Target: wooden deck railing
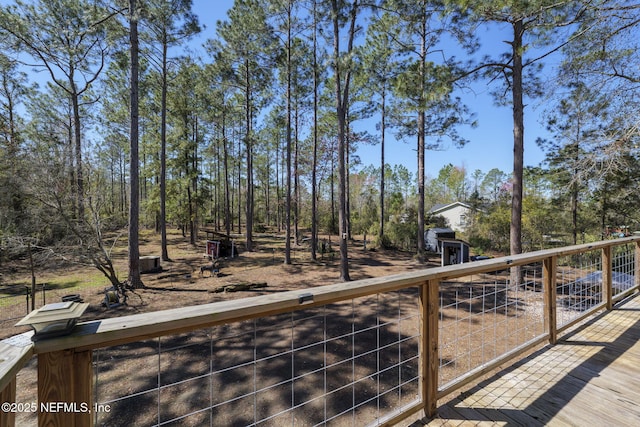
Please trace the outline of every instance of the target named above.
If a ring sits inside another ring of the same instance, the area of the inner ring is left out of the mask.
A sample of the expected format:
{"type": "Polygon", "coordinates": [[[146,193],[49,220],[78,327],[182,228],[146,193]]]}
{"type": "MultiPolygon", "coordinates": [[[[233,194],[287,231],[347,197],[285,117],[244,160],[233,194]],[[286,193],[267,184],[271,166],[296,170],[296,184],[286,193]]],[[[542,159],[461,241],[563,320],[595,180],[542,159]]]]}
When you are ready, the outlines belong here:
{"type": "Polygon", "coordinates": [[[94,423],[94,377],[92,363],[94,350],[143,340],[155,337],[169,336],[210,327],[318,307],[362,297],[410,288],[418,288],[419,330],[419,390],[418,401],[376,420],[377,425],[391,425],[421,410],[430,416],[436,413],[437,400],[474,381],[489,371],[547,341],[555,345],[559,334],[600,309],[611,309],[616,301],[637,291],[640,275],[640,236],[547,250],[450,266],[428,269],[383,277],[248,298],[94,321],[78,324],[72,335],[32,342],[29,333],[0,342],[0,398],[4,404],[0,417],[0,426],[15,426],[16,392],[16,375],[34,354],[38,359],[38,409],[48,402],[65,402],[71,405],[38,412],[38,425],[85,426],[94,423]],[[442,283],[464,277],[498,271],[511,271],[511,278],[518,267],[535,264],[542,264],[541,280],[544,285],[544,332],[487,362],[483,362],[445,384],[439,384],[440,354],[439,324],[441,317],[442,283]],[[558,258],[594,252],[600,252],[602,276],[602,297],[600,302],[563,325],[557,325],[558,258]],[[613,249],[622,245],[632,246],[634,286],[616,295],[612,292],[613,249]]]}

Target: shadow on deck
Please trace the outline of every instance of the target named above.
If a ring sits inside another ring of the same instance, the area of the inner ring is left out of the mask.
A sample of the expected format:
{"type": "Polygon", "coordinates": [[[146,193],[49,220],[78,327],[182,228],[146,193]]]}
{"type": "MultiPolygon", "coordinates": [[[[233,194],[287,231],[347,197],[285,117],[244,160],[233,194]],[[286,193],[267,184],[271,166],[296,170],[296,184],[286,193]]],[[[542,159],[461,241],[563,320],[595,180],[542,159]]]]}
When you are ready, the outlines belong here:
{"type": "Polygon", "coordinates": [[[509,426],[524,425],[528,426],[547,425],[579,426],[592,425],[640,425],[640,384],[637,380],[640,376],[640,297],[636,296],[620,304],[612,311],[598,315],[562,337],[556,346],[546,346],[523,360],[503,370],[445,403],[440,404],[437,417],[416,421],[410,427],[452,425],[500,425],[509,426]]]}

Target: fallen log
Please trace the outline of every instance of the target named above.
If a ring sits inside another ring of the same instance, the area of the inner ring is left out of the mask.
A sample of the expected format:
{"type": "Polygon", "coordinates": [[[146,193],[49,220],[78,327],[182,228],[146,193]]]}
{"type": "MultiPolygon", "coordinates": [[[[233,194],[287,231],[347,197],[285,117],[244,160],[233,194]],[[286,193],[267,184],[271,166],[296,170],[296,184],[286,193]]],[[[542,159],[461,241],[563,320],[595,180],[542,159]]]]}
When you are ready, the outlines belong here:
{"type": "Polygon", "coordinates": [[[259,283],[248,283],[228,284],[219,286],[210,291],[214,293],[229,292],[235,292],[246,291],[254,289],[269,287],[266,282],[261,282],[259,283]]]}

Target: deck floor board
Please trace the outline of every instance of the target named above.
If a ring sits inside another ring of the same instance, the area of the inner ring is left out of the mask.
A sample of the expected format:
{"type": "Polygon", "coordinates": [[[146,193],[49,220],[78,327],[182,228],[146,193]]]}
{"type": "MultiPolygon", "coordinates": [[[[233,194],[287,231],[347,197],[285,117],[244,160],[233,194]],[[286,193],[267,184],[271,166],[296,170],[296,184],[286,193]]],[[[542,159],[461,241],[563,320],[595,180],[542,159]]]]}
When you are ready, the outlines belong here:
{"type": "Polygon", "coordinates": [[[524,425],[529,426],[640,425],[640,364],[640,297],[636,296],[610,312],[598,316],[561,338],[557,345],[545,347],[440,406],[437,417],[413,425],[437,426],[442,425],[494,425],[507,426],[524,425]]]}

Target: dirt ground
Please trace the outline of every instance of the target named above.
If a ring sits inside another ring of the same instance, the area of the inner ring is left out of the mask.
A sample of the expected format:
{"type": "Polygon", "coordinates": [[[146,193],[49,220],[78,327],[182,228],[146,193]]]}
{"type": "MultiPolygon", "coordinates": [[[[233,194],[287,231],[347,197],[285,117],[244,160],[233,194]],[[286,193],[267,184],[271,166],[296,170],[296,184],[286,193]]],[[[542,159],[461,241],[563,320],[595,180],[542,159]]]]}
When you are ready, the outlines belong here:
{"type": "MultiPolygon", "coordinates": [[[[227,397],[230,403],[214,411],[224,425],[245,425],[241,417],[251,407],[278,412],[281,404],[290,400],[293,385],[291,359],[286,350],[292,331],[287,318],[281,327],[278,319],[266,320],[275,322],[263,332],[269,340],[264,351],[280,353],[284,358],[267,355],[270,366],[256,370],[252,367],[221,368],[220,374],[207,376],[209,383],[195,384],[212,360],[238,362],[255,333],[251,325],[240,325],[228,337],[215,335],[226,330],[181,336],[111,348],[95,355],[96,370],[101,372],[97,400],[105,401],[125,393],[138,397],[112,405],[118,411],[98,420],[99,425],[155,425],[163,415],[159,409],[157,384],[149,384],[161,377],[172,385],[162,387],[162,401],[172,403],[162,410],[194,414],[192,421],[182,420],[181,425],[199,425],[204,422],[197,406],[204,397],[192,395],[194,391],[212,389],[231,396],[241,396],[248,384],[282,384],[261,396],[247,397],[251,402],[227,397]],[[159,341],[167,356],[158,359],[159,341]],[[224,343],[213,352],[212,342],[224,343]]],[[[284,238],[273,234],[257,235],[254,252],[244,251],[241,240],[239,257],[220,259],[218,276],[200,268],[211,265],[205,255],[205,238],[195,247],[175,231],[169,235],[169,254],[173,261],[162,263],[162,271],[142,275],[145,289],[129,293],[128,304],[108,309],[102,303],[107,281],[83,287],[83,278],[95,277],[95,271],[62,264],[38,271],[38,280],[59,283],[47,296],[47,302],[59,301],[62,294],[78,294],[91,305],[81,320],[105,318],[234,299],[337,283],[339,276],[339,252],[318,254],[318,261],[311,261],[308,244],[293,247],[292,265],[284,265],[284,238]],[[221,290],[236,285],[259,285],[253,289],[235,292],[221,290]]],[[[338,361],[324,369],[329,360],[317,360],[324,350],[304,352],[296,356],[296,370],[318,369],[326,378],[315,379],[313,372],[305,375],[305,392],[311,393],[329,386],[338,391],[331,393],[325,407],[338,412],[355,396],[374,396],[381,391],[367,379],[378,378],[378,387],[387,390],[397,386],[398,378],[417,378],[416,293],[407,291],[332,307],[332,317],[302,319],[296,328],[310,328],[302,336],[318,344],[325,341],[334,347],[324,354],[338,361]],[[317,335],[319,331],[335,332],[337,337],[350,336],[355,318],[369,325],[385,325],[377,333],[357,335],[363,340],[357,347],[341,338],[331,339],[317,335]],[[357,392],[341,383],[356,375],[366,379],[356,382],[357,392]],[[351,351],[366,355],[376,351],[379,362],[367,356],[354,358],[351,351]],[[375,373],[377,362],[392,369],[375,373]],[[390,342],[387,347],[375,350],[380,342],[390,342]]],[[[440,384],[542,333],[543,325],[541,283],[537,274],[534,289],[506,287],[508,271],[443,284],[441,295],[441,359],[440,384]]],[[[439,259],[434,257],[425,263],[418,262],[412,253],[365,248],[362,239],[350,242],[350,276],[355,280],[439,266],[439,259]]],[[[32,402],[36,395],[36,361],[35,357],[18,375],[18,402],[32,402]]],[[[12,271],[3,273],[3,283],[23,287],[31,281],[25,264],[12,266],[12,271]]],[[[417,391],[417,381],[410,381],[401,387],[402,400],[397,400],[394,393],[384,395],[384,406],[404,406],[417,391]]],[[[160,255],[159,236],[145,231],[141,239],[141,256],[160,255]]],[[[323,413],[312,396],[309,402],[296,410],[304,426],[323,413]]],[[[114,261],[122,279],[126,270],[126,248],[123,242],[114,248],[114,261]]],[[[19,414],[18,425],[35,425],[35,414],[19,414]]],[[[0,329],[7,336],[20,332],[13,321],[0,329]]],[[[337,251],[336,237],[322,236],[337,251]]],[[[373,411],[360,414],[367,419],[373,416],[373,411]]],[[[349,421],[335,425],[358,425],[349,421]]]]}
{"type": "MultiPolygon", "coordinates": [[[[284,265],[284,239],[278,235],[257,235],[254,252],[243,251],[243,243],[239,241],[239,253],[237,257],[219,260],[219,274],[214,276],[208,271],[201,272],[200,268],[211,264],[205,256],[205,238],[195,248],[187,239],[174,231],[169,236],[169,254],[173,261],[162,263],[162,271],[141,275],[146,288],[129,293],[127,304],[108,309],[101,303],[104,299],[104,288],[109,285],[108,281],[90,286],[83,286],[76,277],[95,277],[95,270],[67,265],[49,266],[45,271],[37,270],[37,281],[61,283],[55,291],[47,291],[46,303],[60,301],[60,296],[66,294],[77,294],[91,305],[81,320],[85,321],[220,301],[290,290],[319,286],[338,282],[339,256],[336,237],[322,236],[326,243],[331,241],[333,252],[318,254],[318,261],[311,261],[308,244],[293,246],[292,265],[284,265]],[[220,292],[224,287],[239,284],[259,284],[258,288],[236,292],[220,292]],[[69,281],[60,280],[63,276],[69,276],[69,281]]],[[[418,262],[413,254],[394,251],[365,249],[363,240],[355,240],[350,243],[350,274],[352,280],[381,276],[439,265],[435,259],[425,263],[418,262]]],[[[17,402],[32,402],[36,395],[36,357],[18,375],[19,390],[17,402]]],[[[11,265],[11,271],[4,271],[2,277],[4,287],[11,284],[22,288],[30,283],[30,275],[26,263],[11,265]]],[[[141,256],[160,254],[159,236],[145,231],[141,238],[141,256]]],[[[122,279],[126,275],[126,247],[123,243],[114,249],[114,261],[122,279]]],[[[15,319],[2,324],[0,339],[26,330],[13,327],[15,319]]],[[[36,424],[35,414],[18,414],[18,424],[23,425],[36,424]]],[[[133,420],[128,417],[120,421],[110,418],[105,425],[130,425],[133,420]]],[[[100,385],[104,391],[105,383],[122,384],[117,378],[107,380],[107,375],[100,385]]],[[[137,386],[137,381],[130,377],[126,382],[129,388],[137,386]]],[[[142,425],[153,424],[152,420],[144,419],[133,423],[142,425]]],[[[109,353],[108,360],[112,360],[120,349],[115,348],[109,353]]],[[[231,384],[234,380],[224,380],[225,385],[231,384]]],[[[24,307],[24,301],[20,298],[19,306],[24,307]]],[[[109,372],[120,372],[120,367],[109,372]]],[[[135,358],[132,364],[141,363],[135,358]]],[[[135,413],[126,409],[124,413],[135,413]]]]}
{"type": "MultiPolygon", "coordinates": [[[[142,275],[146,288],[135,295],[131,295],[128,303],[132,311],[158,310],[180,306],[198,304],[325,285],[339,282],[339,256],[336,236],[331,237],[333,253],[319,254],[316,262],[310,259],[310,249],[307,243],[296,246],[292,245],[292,265],[284,265],[284,240],[282,236],[264,234],[256,236],[254,251],[250,252],[244,251],[242,240],[238,241],[240,248],[239,257],[220,259],[219,263],[220,273],[213,277],[209,271],[200,272],[200,268],[211,265],[204,256],[204,245],[194,248],[180,236],[172,236],[169,252],[172,262],[163,262],[163,272],[142,275]],[[238,292],[219,292],[225,286],[239,284],[266,284],[266,287],[238,292]]],[[[437,265],[434,263],[420,263],[415,260],[413,254],[386,250],[365,250],[362,240],[354,240],[349,247],[349,262],[351,279],[355,280],[392,274],[437,265]]],[[[155,237],[146,241],[140,253],[149,254],[160,254],[159,245],[155,237]]]]}
{"type": "MultiPolygon", "coordinates": [[[[331,284],[339,281],[339,254],[336,236],[320,236],[326,242],[331,242],[332,253],[318,254],[317,261],[311,261],[309,244],[292,245],[292,264],[284,265],[284,237],[276,234],[260,234],[255,237],[254,252],[244,251],[244,242],[240,235],[236,241],[240,251],[237,257],[219,259],[219,274],[214,276],[207,270],[201,272],[201,268],[212,265],[204,255],[206,238],[202,235],[196,247],[190,244],[188,239],[173,229],[168,236],[168,250],[171,261],[161,263],[162,271],[141,275],[145,288],[128,293],[127,304],[108,309],[102,305],[105,297],[104,289],[110,285],[106,278],[98,279],[99,285],[85,286],[79,277],[96,277],[97,269],[69,264],[49,265],[36,269],[37,283],[60,282],[62,277],[69,276],[69,284],[52,285],[46,296],[46,303],[59,301],[62,295],[76,294],[91,305],[81,320],[91,320],[214,302],[331,284]],[[227,285],[260,285],[247,291],[221,292],[227,285]]],[[[433,259],[426,263],[418,262],[412,253],[389,250],[373,250],[370,244],[365,250],[362,238],[350,241],[349,254],[350,279],[355,280],[386,275],[438,265],[439,260],[433,259]]],[[[14,287],[21,291],[31,283],[28,262],[24,261],[3,266],[0,285],[5,289],[14,287]]],[[[140,256],[160,255],[160,237],[151,231],[144,231],[141,236],[140,256]]],[[[121,280],[127,278],[126,241],[120,240],[113,253],[114,264],[121,280]]],[[[13,327],[17,320],[0,322],[0,339],[27,330],[13,327]]],[[[15,299],[16,308],[22,312],[26,303],[23,297],[15,299]]],[[[38,292],[36,299],[38,307],[42,300],[38,292]]]]}

